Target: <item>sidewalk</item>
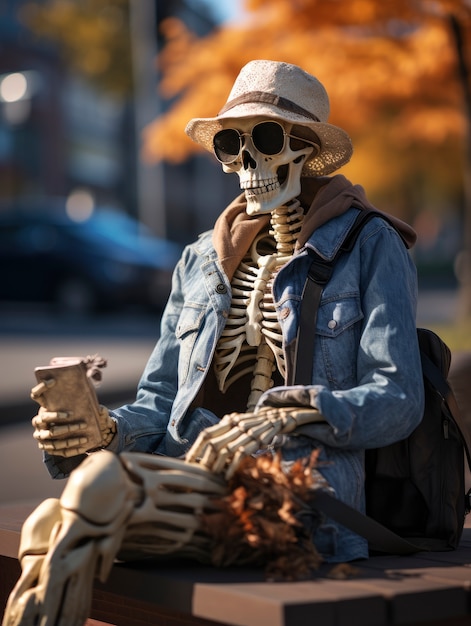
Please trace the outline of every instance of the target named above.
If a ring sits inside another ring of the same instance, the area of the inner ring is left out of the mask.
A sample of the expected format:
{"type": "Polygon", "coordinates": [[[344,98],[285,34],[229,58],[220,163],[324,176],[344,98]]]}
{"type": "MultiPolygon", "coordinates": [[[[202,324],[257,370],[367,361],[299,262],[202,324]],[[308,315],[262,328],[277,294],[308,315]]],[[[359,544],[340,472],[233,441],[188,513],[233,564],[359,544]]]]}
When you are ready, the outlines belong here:
{"type": "Polygon", "coordinates": [[[30,415],[34,415],[37,405],[30,398],[30,390],[36,383],[34,372],[35,367],[47,365],[52,357],[99,354],[107,360],[107,366],[103,371],[103,382],[96,392],[103,403],[118,403],[134,396],[141,373],[154,346],[154,340],[147,338],[143,339],[129,338],[100,339],[95,337],[76,337],[60,338],[40,337],[0,337],[0,426],[28,420],[30,415]]]}
{"type": "Polygon", "coordinates": [[[42,462],[42,455],[32,437],[31,419],[36,413],[38,405],[30,399],[30,389],[35,385],[34,368],[48,363],[52,356],[72,356],[98,353],[109,362],[103,373],[103,383],[97,391],[99,401],[111,408],[133,399],[140,375],[154,346],[153,339],[124,339],[70,338],[36,337],[32,338],[2,337],[0,341],[0,470],[0,503],[57,497],[63,490],[66,481],[52,481],[42,462]]]}

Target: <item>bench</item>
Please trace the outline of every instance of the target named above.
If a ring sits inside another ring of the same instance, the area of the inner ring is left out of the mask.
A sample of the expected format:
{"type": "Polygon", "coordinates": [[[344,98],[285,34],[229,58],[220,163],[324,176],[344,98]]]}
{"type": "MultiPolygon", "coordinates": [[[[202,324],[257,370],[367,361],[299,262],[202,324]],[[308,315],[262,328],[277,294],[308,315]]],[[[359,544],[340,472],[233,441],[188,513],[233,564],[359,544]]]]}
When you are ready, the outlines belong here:
{"type": "MultiPolygon", "coordinates": [[[[91,615],[86,626],[306,626],[441,626],[471,626],[471,526],[464,531],[460,548],[456,551],[443,553],[423,553],[409,557],[379,556],[355,564],[355,574],[344,580],[333,577],[333,566],[323,565],[311,580],[297,582],[265,582],[262,570],[240,568],[218,569],[186,561],[145,562],[114,565],[106,584],[95,582],[91,615]]],[[[0,505],[0,608],[2,615],[9,593],[21,573],[17,557],[21,525],[38,502],[0,505]]]]}

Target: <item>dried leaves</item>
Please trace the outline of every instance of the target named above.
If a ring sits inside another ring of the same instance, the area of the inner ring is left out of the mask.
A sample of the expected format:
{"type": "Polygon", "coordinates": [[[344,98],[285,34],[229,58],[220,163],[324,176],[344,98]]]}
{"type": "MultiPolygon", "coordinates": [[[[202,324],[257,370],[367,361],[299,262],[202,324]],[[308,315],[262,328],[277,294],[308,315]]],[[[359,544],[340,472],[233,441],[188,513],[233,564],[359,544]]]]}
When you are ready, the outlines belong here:
{"type": "Polygon", "coordinates": [[[226,567],[232,565],[264,565],[267,578],[279,580],[298,580],[308,577],[321,564],[321,559],[304,528],[297,518],[297,513],[308,507],[307,503],[314,481],[311,471],[318,457],[314,453],[308,461],[296,461],[288,471],[283,471],[280,456],[263,455],[256,458],[249,457],[244,460],[229,483],[229,493],[221,502],[221,511],[204,517],[205,529],[212,539],[212,562],[215,566],[226,567]]]}

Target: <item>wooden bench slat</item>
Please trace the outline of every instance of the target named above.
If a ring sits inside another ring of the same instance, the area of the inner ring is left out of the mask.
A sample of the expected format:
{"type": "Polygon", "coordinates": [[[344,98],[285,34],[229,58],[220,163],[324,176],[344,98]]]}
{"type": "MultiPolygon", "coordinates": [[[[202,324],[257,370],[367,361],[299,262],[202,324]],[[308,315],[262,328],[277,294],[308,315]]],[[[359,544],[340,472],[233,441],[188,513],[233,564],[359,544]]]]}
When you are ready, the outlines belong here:
{"type": "MultiPolygon", "coordinates": [[[[410,624],[438,626],[437,619],[448,625],[464,626],[471,623],[471,528],[464,528],[462,545],[456,552],[422,553],[408,557],[386,556],[374,557],[356,564],[357,574],[346,580],[335,580],[328,578],[333,566],[323,565],[313,579],[307,581],[275,583],[265,581],[262,570],[238,568],[218,569],[187,561],[145,561],[115,565],[106,584],[95,583],[92,613],[86,626],[223,626],[297,626],[311,623],[326,626],[392,626],[410,624]]],[[[22,523],[39,502],[0,506],[0,600],[4,605],[14,577],[19,575],[19,566],[16,559],[22,523]]]]}

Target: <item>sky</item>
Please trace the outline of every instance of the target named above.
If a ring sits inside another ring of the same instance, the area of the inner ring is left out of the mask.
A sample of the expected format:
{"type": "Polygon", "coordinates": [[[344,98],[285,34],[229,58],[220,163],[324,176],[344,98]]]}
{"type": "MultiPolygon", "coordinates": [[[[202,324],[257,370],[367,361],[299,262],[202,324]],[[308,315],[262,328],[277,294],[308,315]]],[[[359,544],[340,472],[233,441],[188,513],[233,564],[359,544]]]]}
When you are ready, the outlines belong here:
{"type": "Polygon", "coordinates": [[[203,0],[211,9],[216,18],[217,18],[221,21],[229,21],[238,20],[242,13],[243,0],[203,0]]]}

